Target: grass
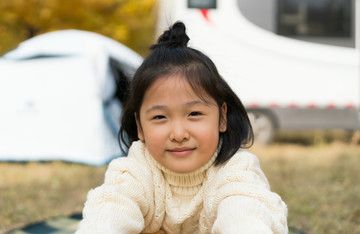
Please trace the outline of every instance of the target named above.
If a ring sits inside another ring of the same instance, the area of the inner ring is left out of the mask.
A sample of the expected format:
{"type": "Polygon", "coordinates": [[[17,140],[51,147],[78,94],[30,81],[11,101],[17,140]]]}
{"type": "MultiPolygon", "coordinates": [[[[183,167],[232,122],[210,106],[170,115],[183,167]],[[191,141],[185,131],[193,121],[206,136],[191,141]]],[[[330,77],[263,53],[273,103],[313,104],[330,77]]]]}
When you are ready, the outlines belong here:
{"type": "Polygon", "coordinates": [[[288,206],[289,211],[288,222],[288,226],[306,233],[360,233],[360,146],[335,142],[333,143],[307,147],[288,144],[284,145],[277,144],[265,147],[254,147],[251,151],[258,155],[261,161],[263,169],[271,185],[272,190],[279,193],[288,206]]]}
{"type": "MultiPolygon", "coordinates": [[[[260,159],[262,167],[269,180],[272,190],[280,194],[289,207],[288,225],[305,233],[360,233],[360,145],[334,141],[330,142],[317,141],[311,144],[277,143],[267,146],[254,146],[249,150],[255,153],[260,159]]],[[[57,162],[48,162],[12,163],[4,162],[0,163],[0,233],[54,216],[65,215],[81,212],[88,190],[102,183],[106,167],[94,167],[83,165],[55,161],[57,162]]]]}
{"type": "Polygon", "coordinates": [[[81,212],[86,196],[88,190],[102,183],[106,167],[93,167],[77,164],[61,162],[56,161],[53,162],[8,163],[4,162],[0,163],[0,233],[51,217],[63,215],[68,215],[77,212],[81,212]]]}

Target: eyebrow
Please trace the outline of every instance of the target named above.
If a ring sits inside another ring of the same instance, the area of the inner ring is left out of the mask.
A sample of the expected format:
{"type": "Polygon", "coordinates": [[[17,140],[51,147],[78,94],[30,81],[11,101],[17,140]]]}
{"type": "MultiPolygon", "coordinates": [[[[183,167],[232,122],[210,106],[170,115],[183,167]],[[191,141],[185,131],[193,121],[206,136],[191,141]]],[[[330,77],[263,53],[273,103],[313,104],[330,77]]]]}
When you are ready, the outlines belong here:
{"type": "MultiPolygon", "coordinates": [[[[210,103],[198,100],[195,100],[191,101],[187,102],[186,101],[185,106],[192,106],[196,105],[201,104],[208,106],[212,105],[212,103],[210,103]]],[[[167,106],[165,105],[156,105],[152,106],[146,110],[146,113],[150,112],[154,110],[162,110],[167,108],[167,106]]]]}
{"type": "Polygon", "coordinates": [[[198,100],[195,100],[185,103],[186,106],[193,106],[199,104],[209,105],[209,103],[202,101],[198,100]]]}
{"type": "Polygon", "coordinates": [[[159,110],[164,109],[166,109],[166,106],[164,105],[156,105],[152,106],[146,110],[146,113],[151,112],[151,111],[161,109],[159,110]]]}

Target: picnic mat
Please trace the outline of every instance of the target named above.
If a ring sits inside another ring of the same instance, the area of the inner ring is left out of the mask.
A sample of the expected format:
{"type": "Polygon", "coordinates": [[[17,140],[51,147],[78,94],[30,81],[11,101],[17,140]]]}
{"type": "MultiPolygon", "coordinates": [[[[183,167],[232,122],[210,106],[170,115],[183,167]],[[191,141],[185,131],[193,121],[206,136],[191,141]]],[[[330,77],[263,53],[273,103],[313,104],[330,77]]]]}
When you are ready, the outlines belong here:
{"type": "MultiPolygon", "coordinates": [[[[79,223],[82,218],[82,214],[75,214],[70,216],[64,217],[59,217],[51,219],[45,221],[30,225],[24,228],[7,232],[7,234],[68,234],[72,234],[76,231],[78,223],[79,223]]],[[[289,227],[289,234],[307,234],[304,232],[300,231],[293,228],[289,227]]],[[[164,232],[160,232],[158,233],[162,233],[164,232]]]]}
{"type": "Polygon", "coordinates": [[[76,231],[78,223],[79,223],[83,215],[79,214],[75,214],[70,216],[64,217],[59,217],[46,220],[45,221],[30,225],[21,229],[16,230],[12,230],[6,234],[68,234],[72,234],[76,231]]]}

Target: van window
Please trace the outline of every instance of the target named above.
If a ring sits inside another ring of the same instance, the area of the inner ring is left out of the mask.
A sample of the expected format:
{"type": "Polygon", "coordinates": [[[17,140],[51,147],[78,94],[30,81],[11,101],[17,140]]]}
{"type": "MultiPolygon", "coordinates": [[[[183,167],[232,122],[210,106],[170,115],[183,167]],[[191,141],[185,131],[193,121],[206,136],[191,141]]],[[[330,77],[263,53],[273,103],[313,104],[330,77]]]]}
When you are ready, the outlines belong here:
{"type": "Polygon", "coordinates": [[[276,0],[259,1],[257,0],[237,0],[237,3],[240,13],[251,22],[256,25],[262,28],[272,32],[275,32],[277,27],[276,26],[276,7],[277,5],[276,0]]]}
{"type": "Polygon", "coordinates": [[[243,0],[237,0],[237,4],[239,8],[240,13],[251,22],[259,27],[277,34],[295,39],[312,42],[347,47],[355,47],[355,28],[354,24],[355,20],[355,0],[269,0],[265,1],[243,0]]]}
{"type": "Polygon", "coordinates": [[[351,37],[351,0],[279,0],[278,9],[278,32],[280,35],[299,36],[313,36],[346,37],[351,37]]]}
{"type": "Polygon", "coordinates": [[[216,0],[188,0],[188,8],[192,8],[207,9],[215,9],[216,7],[216,0]]]}

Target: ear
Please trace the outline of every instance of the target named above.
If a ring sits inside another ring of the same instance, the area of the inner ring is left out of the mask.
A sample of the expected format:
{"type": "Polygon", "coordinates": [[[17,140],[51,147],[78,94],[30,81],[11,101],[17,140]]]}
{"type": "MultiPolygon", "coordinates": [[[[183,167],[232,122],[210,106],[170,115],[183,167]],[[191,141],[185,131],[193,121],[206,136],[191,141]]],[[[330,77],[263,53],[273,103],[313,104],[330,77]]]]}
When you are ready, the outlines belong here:
{"type": "Polygon", "coordinates": [[[227,129],[227,106],[225,102],[224,102],[221,108],[220,118],[219,131],[220,132],[225,132],[227,129]]]}
{"type": "Polygon", "coordinates": [[[139,117],[136,112],[135,114],[134,112],[135,121],[136,119],[137,132],[138,138],[142,141],[144,141],[144,137],[140,121],[139,117]]]}

